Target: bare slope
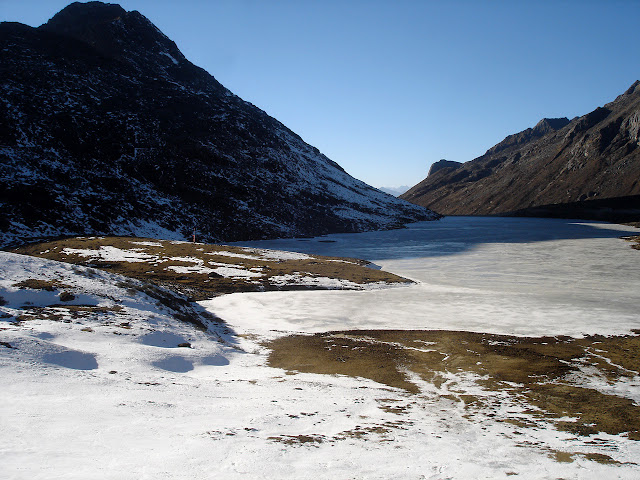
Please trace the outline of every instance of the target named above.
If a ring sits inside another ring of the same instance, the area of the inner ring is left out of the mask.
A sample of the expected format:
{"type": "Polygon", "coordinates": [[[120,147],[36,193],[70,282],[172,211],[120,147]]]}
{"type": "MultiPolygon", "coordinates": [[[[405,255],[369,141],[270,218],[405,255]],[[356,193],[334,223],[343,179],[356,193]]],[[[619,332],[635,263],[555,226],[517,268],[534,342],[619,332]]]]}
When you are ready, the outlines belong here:
{"type": "Polygon", "coordinates": [[[205,71],[189,62],[172,42],[138,11],[128,12],[116,5],[93,2],[71,4],[38,29],[17,23],[0,23],[0,246],[49,237],[90,234],[128,235],[188,239],[196,226],[199,238],[207,242],[359,231],[391,227],[407,222],[437,218],[432,212],[385,194],[348,175],[342,168],[265,112],[234,95],[205,71]]]}
{"type": "MultiPolygon", "coordinates": [[[[636,82],[614,101],[588,114],[570,121],[566,119],[544,119],[533,128],[508,137],[480,157],[460,165],[439,169],[400,197],[409,201],[434,209],[444,214],[455,215],[474,215],[501,214],[517,211],[526,215],[524,210],[545,205],[562,204],[640,195],[640,144],[640,82],[636,82]]],[[[582,211],[573,209],[569,212],[557,212],[557,216],[574,215],[589,218],[589,210],[601,208],[617,208],[605,204],[591,208],[587,204],[582,211]]],[[[636,207],[634,215],[640,217],[640,207],[636,207]]],[[[539,215],[546,216],[549,212],[539,211],[539,215]]]]}

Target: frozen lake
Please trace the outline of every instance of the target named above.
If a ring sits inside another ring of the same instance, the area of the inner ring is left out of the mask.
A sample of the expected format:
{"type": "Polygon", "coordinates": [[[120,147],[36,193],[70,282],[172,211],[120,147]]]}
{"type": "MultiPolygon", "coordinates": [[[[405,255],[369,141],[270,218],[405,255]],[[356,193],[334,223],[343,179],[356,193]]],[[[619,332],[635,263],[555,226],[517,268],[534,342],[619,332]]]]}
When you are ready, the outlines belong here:
{"type": "Polygon", "coordinates": [[[363,291],[321,291],[246,293],[226,295],[207,302],[207,306],[239,332],[314,332],[349,329],[448,329],[533,336],[548,335],[621,334],[640,327],[640,254],[618,237],[639,232],[631,227],[602,223],[557,219],[473,217],[448,217],[439,221],[417,223],[401,230],[355,234],[339,234],[307,239],[291,239],[241,243],[247,246],[368,259],[383,269],[417,281],[413,286],[363,291]]]}

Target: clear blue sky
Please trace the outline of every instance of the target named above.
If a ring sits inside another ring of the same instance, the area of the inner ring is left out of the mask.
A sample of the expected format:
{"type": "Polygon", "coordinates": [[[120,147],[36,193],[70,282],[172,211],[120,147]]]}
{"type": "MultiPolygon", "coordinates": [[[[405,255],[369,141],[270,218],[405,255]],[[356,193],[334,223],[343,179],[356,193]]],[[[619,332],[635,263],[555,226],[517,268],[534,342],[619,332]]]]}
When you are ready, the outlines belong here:
{"type": "MultiPolygon", "coordinates": [[[[580,116],[614,99],[640,77],[640,0],[521,1],[299,0],[121,0],[124,9],[140,11],[174,41],[189,60],[207,70],[233,92],[268,112],[345,168],[350,174],[375,186],[413,185],[425,177],[431,163],[442,158],[468,162],[505,137],[535,124],[541,117],[580,116]]],[[[0,0],[0,20],[18,21],[33,26],[39,26],[70,2],[63,0],[0,0]]]]}

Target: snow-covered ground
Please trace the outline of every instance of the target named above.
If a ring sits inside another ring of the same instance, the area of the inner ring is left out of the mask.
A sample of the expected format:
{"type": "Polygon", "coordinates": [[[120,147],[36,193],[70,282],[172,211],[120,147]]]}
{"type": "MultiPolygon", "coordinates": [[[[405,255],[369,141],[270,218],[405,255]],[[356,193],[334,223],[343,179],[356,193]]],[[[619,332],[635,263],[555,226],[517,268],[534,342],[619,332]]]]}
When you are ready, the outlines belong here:
{"type": "MultiPolygon", "coordinates": [[[[294,331],[308,332],[348,328],[445,328],[522,334],[553,333],[626,333],[640,324],[633,312],[640,303],[640,255],[616,237],[631,229],[617,226],[548,220],[450,218],[402,230],[258,244],[310,253],[366,258],[394,272],[421,281],[417,286],[358,292],[277,292],[227,295],[202,304],[227,321],[232,331],[214,323],[195,307],[187,307],[167,292],[149,291],[141,283],[87,268],[0,252],[0,295],[4,299],[0,327],[0,477],[10,479],[278,478],[385,479],[557,479],[639,478],[640,442],[605,434],[579,437],[550,428],[529,428],[500,420],[518,415],[527,407],[505,394],[493,393],[493,411],[472,415],[456,397],[460,391],[488,396],[464,373],[437,387],[416,379],[423,391],[415,395],[361,378],[284,372],[267,366],[261,340],[294,331]],[[208,333],[173,319],[176,309],[209,326],[208,333]],[[51,291],[16,286],[26,280],[50,282],[51,291]],[[608,455],[621,464],[599,463],[584,457],[591,453],[608,455]]],[[[635,396],[640,387],[632,382],[624,387],[635,396]]]]}

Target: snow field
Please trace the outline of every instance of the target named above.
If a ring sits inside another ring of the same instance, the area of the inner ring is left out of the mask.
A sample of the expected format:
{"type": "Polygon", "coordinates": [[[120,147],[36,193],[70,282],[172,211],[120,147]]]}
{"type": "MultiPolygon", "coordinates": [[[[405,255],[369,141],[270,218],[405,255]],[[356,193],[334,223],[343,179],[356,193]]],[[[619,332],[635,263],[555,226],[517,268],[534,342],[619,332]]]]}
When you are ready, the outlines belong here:
{"type": "MultiPolygon", "coordinates": [[[[519,333],[621,333],[638,324],[629,313],[638,303],[638,264],[630,247],[609,233],[597,238],[563,238],[525,243],[476,243],[469,249],[461,239],[440,239],[441,247],[410,245],[406,248],[421,251],[421,258],[393,250],[397,258],[357,255],[353,249],[342,250],[351,257],[369,258],[384,268],[420,280],[420,285],[362,292],[278,292],[225,295],[201,304],[228,322],[227,327],[211,322],[196,306],[189,312],[208,326],[208,333],[173,318],[185,306],[176,299],[176,311],[146,293],[141,283],[92,269],[0,252],[0,295],[4,300],[0,322],[0,462],[4,479],[239,478],[388,479],[557,479],[637,478],[640,445],[622,435],[599,434],[579,437],[540,423],[533,426],[506,421],[526,417],[527,406],[505,392],[490,392],[481,388],[472,374],[450,373],[440,386],[412,377],[422,390],[415,395],[361,378],[286,372],[266,365],[268,353],[262,341],[295,332],[314,332],[351,328],[437,328],[519,333]],[[21,289],[15,285],[31,278],[66,285],[52,290],[21,289]],[[481,397],[490,407],[476,410],[459,401],[465,394],[481,397]],[[621,464],[609,464],[587,459],[589,454],[607,454],[621,464]],[[513,273],[509,264],[522,257],[522,268],[513,273]],[[70,291],[76,298],[62,302],[61,291],[70,291]],[[424,251],[457,251],[429,257],[424,251]]],[[[583,382],[637,400],[640,387],[635,377],[613,386],[595,376],[585,366],[583,382]]],[[[292,242],[299,247],[333,248],[341,243],[292,242]]],[[[385,245],[377,242],[376,251],[384,251],[385,245]]]]}

